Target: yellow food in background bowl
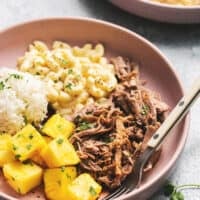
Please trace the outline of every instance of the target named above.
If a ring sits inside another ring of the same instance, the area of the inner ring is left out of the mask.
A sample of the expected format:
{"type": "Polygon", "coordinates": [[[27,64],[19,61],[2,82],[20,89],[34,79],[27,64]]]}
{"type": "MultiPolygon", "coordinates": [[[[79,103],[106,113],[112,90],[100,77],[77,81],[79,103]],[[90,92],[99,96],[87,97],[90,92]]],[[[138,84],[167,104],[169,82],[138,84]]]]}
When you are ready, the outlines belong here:
{"type": "Polygon", "coordinates": [[[154,1],[162,3],[171,4],[180,5],[191,6],[196,5],[200,5],[200,0],[152,0],[154,1]]]}

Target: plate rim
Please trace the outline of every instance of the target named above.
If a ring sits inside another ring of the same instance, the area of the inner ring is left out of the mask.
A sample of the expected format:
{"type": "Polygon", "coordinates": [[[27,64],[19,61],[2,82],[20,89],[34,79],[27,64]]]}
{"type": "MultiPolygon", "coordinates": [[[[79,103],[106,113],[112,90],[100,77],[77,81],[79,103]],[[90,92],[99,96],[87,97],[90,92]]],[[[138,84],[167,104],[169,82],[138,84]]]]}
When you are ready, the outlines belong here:
{"type": "MultiPolygon", "coordinates": [[[[16,23],[1,30],[0,31],[0,37],[7,32],[24,26],[36,23],[44,23],[56,21],[68,21],[72,20],[75,21],[88,22],[114,28],[133,36],[140,40],[140,41],[145,43],[162,58],[164,62],[166,62],[168,70],[170,70],[176,80],[182,94],[183,96],[184,92],[185,94],[183,85],[176,71],[173,67],[172,63],[169,60],[156,45],[152,43],[148,40],[142,36],[135,32],[129,29],[119,25],[109,22],[102,20],[97,19],[88,17],[81,17],[68,16],[64,17],[51,17],[39,18],[16,23]]],[[[162,171],[159,172],[157,176],[156,176],[150,181],[141,188],[138,189],[133,191],[128,194],[121,196],[123,197],[117,198],[120,200],[124,200],[134,195],[137,195],[143,191],[148,190],[146,189],[150,188],[164,176],[166,176],[178,159],[183,151],[187,138],[189,134],[190,116],[190,114],[189,113],[182,121],[183,125],[182,132],[183,132],[181,140],[179,146],[177,146],[176,150],[173,156],[162,171]]],[[[1,197],[12,200],[18,200],[18,199],[2,192],[0,192],[0,197],[1,197]]]]}

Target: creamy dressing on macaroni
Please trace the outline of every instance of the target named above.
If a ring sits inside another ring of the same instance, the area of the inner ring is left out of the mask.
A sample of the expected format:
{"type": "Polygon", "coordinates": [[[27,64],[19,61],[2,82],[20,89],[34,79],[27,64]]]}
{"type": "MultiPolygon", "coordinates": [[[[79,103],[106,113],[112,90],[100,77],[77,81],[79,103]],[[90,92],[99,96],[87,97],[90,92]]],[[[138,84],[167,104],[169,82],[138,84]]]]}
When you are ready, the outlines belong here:
{"type": "Polygon", "coordinates": [[[46,82],[48,86],[48,97],[49,101],[58,112],[65,116],[69,116],[78,110],[79,110],[85,105],[96,101],[100,101],[108,96],[109,93],[116,87],[117,83],[114,72],[114,66],[108,62],[107,58],[104,55],[104,46],[101,44],[97,44],[93,49],[92,44],[86,44],[82,47],[77,46],[73,47],[65,43],[59,41],[55,41],[50,50],[45,43],[40,41],[36,41],[30,45],[28,50],[23,57],[19,58],[18,63],[18,69],[38,76],[46,82]]]}

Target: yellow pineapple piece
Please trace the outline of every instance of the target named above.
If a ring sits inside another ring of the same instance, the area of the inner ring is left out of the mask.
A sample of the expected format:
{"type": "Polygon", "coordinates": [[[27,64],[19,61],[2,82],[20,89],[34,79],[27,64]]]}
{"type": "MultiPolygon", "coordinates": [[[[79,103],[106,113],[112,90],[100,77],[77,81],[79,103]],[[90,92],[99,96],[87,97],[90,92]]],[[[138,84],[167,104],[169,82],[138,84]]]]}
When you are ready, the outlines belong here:
{"type": "Polygon", "coordinates": [[[46,144],[45,140],[43,138],[39,132],[31,125],[30,124],[26,126],[20,131],[15,135],[13,136],[12,141],[13,148],[12,148],[16,158],[20,160],[21,161],[23,161],[30,158],[37,152],[41,150],[41,148],[45,146],[46,144]]]}
{"type": "Polygon", "coordinates": [[[47,167],[47,166],[44,160],[40,154],[39,152],[35,154],[29,159],[31,160],[35,163],[41,166],[41,167],[45,167],[43,168],[47,167]]]}
{"type": "Polygon", "coordinates": [[[17,192],[21,194],[25,194],[40,184],[42,180],[42,168],[41,168],[35,164],[30,162],[24,163],[20,163],[19,161],[15,161],[4,165],[3,168],[3,173],[9,185],[17,192]]]}
{"type": "Polygon", "coordinates": [[[48,167],[52,168],[57,167],[68,165],[75,165],[79,163],[80,161],[80,160],[72,144],[65,138],[60,136],[61,137],[56,138],[49,143],[42,151],[41,154],[46,163],[48,167]]]}
{"type": "Polygon", "coordinates": [[[74,180],[77,175],[76,168],[74,167],[60,167],[62,168],[49,169],[45,170],[44,175],[44,179],[45,193],[49,200],[64,200],[68,199],[66,187],[69,184],[74,180]]]}
{"type": "Polygon", "coordinates": [[[71,184],[67,186],[67,199],[74,200],[96,200],[99,196],[102,190],[102,188],[89,174],[85,173],[77,177],[71,184]]]}
{"type": "Polygon", "coordinates": [[[59,136],[64,136],[68,138],[72,133],[75,127],[75,125],[71,122],[65,119],[58,114],[55,114],[46,122],[42,130],[44,133],[53,138],[55,138],[59,136]]]}
{"type": "Polygon", "coordinates": [[[47,144],[48,143],[52,141],[52,138],[47,136],[43,136],[43,137],[47,144]]]}
{"type": "Polygon", "coordinates": [[[3,167],[3,165],[9,162],[11,162],[15,160],[15,157],[12,151],[12,149],[11,136],[6,134],[1,135],[0,133],[0,167],[3,167]]]}
{"type": "MultiPolygon", "coordinates": [[[[35,162],[37,164],[43,167],[47,167],[47,166],[44,160],[41,155],[41,151],[37,152],[31,157],[31,160],[35,162]]],[[[46,143],[43,147],[44,149],[46,145],[47,147],[47,143],[51,142],[52,140],[53,139],[47,136],[43,136],[43,138],[46,142],[46,143]]]]}

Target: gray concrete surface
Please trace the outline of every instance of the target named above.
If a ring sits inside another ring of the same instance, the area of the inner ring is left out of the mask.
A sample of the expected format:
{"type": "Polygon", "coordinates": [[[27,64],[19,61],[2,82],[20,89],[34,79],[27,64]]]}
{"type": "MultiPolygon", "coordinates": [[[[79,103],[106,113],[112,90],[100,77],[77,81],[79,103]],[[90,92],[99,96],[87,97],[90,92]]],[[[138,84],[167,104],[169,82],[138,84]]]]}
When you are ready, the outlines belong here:
{"type": "MultiPolygon", "coordinates": [[[[91,17],[106,20],[126,27],[140,34],[148,39],[163,51],[163,53],[169,58],[180,77],[186,89],[190,86],[192,82],[200,73],[200,25],[176,25],[164,24],[147,20],[128,14],[113,6],[106,1],[100,0],[21,0],[0,0],[0,29],[2,29],[17,23],[34,19],[46,17],[61,16],[78,16],[91,17]]],[[[200,104],[199,100],[194,106],[191,112],[191,125],[187,142],[179,163],[176,169],[170,179],[173,182],[179,184],[196,183],[200,183],[200,104]]],[[[200,200],[200,190],[192,191],[185,192],[186,200],[200,200]]],[[[167,198],[162,196],[162,191],[157,191],[159,192],[149,199],[154,200],[163,200],[167,198]]]]}

